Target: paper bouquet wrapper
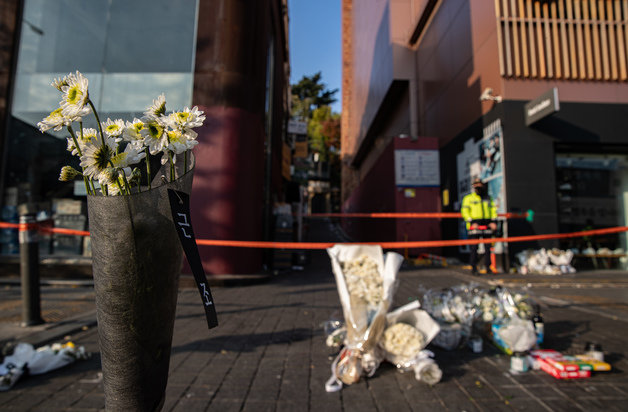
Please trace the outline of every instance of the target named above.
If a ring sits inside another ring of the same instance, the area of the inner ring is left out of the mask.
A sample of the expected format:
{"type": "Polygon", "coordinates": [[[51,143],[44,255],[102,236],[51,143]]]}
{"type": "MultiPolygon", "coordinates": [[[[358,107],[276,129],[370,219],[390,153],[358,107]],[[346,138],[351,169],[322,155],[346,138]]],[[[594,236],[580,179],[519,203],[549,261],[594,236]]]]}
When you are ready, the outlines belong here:
{"type": "Polygon", "coordinates": [[[351,349],[356,349],[366,352],[375,347],[386,325],[386,314],[392,302],[398,270],[403,260],[402,256],[393,252],[389,252],[384,256],[381,246],[363,245],[343,245],[339,244],[327,249],[331,262],[347,328],[346,346],[351,349]],[[342,267],[346,263],[357,259],[364,254],[376,262],[378,270],[383,282],[383,291],[381,301],[376,305],[370,305],[351,299],[342,267]]]}
{"type": "Polygon", "coordinates": [[[193,169],[169,184],[155,179],[161,186],[127,196],[88,196],[88,209],[92,248],[92,260],[96,299],[99,340],[105,397],[106,410],[123,410],[146,411],[160,410],[164,403],[177,299],[178,283],[182,261],[182,249],[172,218],[167,189],[173,189],[190,194],[193,174],[193,169]]]}
{"type": "MultiPolygon", "coordinates": [[[[391,326],[397,323],[405,323],[417,329],[424,336],[424,344],[422,350],[440,333],[440,325],[431,317],[427,311],[420,309],[420,302],[416,300],[394,310],[386,315],[387,326],[391,326]]],[[[382,348],[384,354],[384,358],[391,363],[395,364],[399,368],[403,370],[409,370],[419,358],[420,353],[418,352],[412,356],[406,357],[390,353],[382,348]]]]}

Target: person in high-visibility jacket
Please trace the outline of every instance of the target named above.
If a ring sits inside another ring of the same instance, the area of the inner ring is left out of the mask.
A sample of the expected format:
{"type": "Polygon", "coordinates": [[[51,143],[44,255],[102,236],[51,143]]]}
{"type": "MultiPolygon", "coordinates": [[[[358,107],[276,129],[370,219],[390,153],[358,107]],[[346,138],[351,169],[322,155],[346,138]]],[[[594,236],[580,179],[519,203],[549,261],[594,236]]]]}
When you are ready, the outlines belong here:
{"type": "MultiPolygon", "coordinates": [[[[494,200],[489,196],[485,184],[479,179],[474,179],[472,186],[473,192],[465,196],[462,201],[461,212],[462,217],[465,221],[469,239],[476,239],[488,236],[497,229],[497,225],[496,221],[497,215],[497,209],[494,200]]],[[[478,245],[470,245],[470,256],[469,263],[472,269],[472,274],[477,275],[477,255],[478,245]]],[[[485,244],[485,250],[484,259],[487,272],[491,272],[496,273],[496,268],[491,266],[490,248],[490,244],[485,244]]]]}

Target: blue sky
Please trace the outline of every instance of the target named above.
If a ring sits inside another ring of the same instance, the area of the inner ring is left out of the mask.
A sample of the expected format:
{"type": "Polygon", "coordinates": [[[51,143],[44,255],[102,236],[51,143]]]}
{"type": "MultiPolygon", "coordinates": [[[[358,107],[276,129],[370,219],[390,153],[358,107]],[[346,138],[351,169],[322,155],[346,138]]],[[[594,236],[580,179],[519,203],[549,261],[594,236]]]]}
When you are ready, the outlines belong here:
{"type": "Polygon", "coordinates": [[[288,0],[289,20],[289,32],[291,73],[290,84],[296,83],[304,76],[310,76],[321,70],[322,74],[322,80],[328,89],[339,89],[335,96],[339,100],[332,105],[332,110],[339,113],[341,109],[341,0],[288,0]]]}

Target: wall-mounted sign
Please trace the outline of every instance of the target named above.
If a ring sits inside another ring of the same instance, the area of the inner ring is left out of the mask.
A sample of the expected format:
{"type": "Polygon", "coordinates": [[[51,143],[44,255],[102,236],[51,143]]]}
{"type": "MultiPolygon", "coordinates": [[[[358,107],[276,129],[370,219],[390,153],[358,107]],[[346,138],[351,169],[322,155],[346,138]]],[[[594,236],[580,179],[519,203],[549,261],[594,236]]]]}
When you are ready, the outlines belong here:
{"type": "Polygon", "coordinates": [[[289,145],[284,142],[282,149],[282,176],[287,180],[291,180],[291,166],[292,162],[291,153],[291,149],[289,145]]]}
{"type": "Polygon", "coordinates": [[[298,134],[302,134],[303,135],[307,134],[307,122],[294,120],[289,120],[288,123],[288,133],[298,134]]]}
{"type": "Polygon", "coordinates": [[[297,141],[295,144],[295,148],[294,157],[297,158],[306,158],[308,155],[308,145],[307,141],[297,141]]]}
{"type": "Polygon", "coordinates": [[[559,111],[559,105],[558,92],[557,88],[552,88],[537,98],[525,104],[524,109],[525,125],[529,126],[538,121],[550,115],[559,111]]]}
{"type": "Polygon", "coordinates": [[[438,150],[395,150],[395,182],[396,186],[409,187],[440,187],[440,182],[439,154],[438,150]]]}

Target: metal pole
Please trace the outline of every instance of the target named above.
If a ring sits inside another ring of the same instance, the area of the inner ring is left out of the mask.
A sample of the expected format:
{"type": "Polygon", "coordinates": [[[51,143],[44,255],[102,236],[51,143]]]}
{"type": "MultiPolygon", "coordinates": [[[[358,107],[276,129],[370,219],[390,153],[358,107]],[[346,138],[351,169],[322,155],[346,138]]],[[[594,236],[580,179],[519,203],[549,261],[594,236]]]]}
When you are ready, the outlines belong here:
{"type": "Polygon", "coordinates": [[[25,327],[45,323],[41,316],[40,300],[39,257],[37,229],[35,225],[35,214],[26,212],[20,216],[19,240],[20,248],[21,283],[22,301],[22,326],[25,327]]]}

